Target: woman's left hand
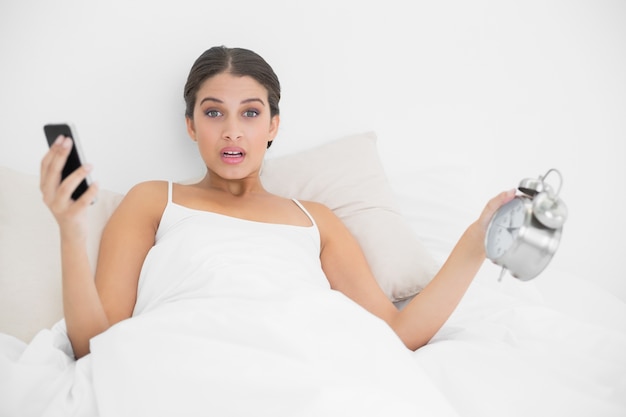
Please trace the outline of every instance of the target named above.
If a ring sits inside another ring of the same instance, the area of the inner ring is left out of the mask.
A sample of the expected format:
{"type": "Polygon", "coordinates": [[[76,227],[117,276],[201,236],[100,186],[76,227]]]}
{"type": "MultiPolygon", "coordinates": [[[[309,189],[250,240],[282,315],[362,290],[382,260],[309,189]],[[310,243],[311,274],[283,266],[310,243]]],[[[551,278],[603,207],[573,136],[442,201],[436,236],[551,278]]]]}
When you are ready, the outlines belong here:
{"type": "Polygon", "coordinates": [[[479,226],[483,233],[486,233],[487,228],[491,219],[497,210],[502,206],[513,199],[515,196],[515,189],[510,189],[512,190],[502,192],[490,200],[489,201],[483,210],[477,222],[479,226]]]}

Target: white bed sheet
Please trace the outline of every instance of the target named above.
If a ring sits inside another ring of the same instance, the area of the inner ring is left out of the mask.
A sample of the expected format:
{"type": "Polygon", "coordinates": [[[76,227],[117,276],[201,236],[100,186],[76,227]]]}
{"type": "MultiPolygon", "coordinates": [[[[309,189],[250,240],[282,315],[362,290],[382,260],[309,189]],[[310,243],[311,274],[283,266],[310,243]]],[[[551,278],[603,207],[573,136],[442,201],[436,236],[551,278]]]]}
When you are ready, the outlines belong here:
{"type": "Polygon", "coordinates": [[[201,299],[174,302],[118,324],[92,340],[90,354],[77,361],[70,359],[62,321],[52,329],[41,331],[29,345],[7,336],[0,337],[0,374],[7,377],[0,378],[0,416],[99,416],[103,417],[195,415],[244,416],[362,416],[407,415],[456,416],[455,412],[424,371],[386,324],[336,291],[287,292],[271,300],[230,299],[207,302],[201,299]]]}
{"type": "Polygon", "coordinates": [[[521,282],[507,276],[498,284],[494,268],[486,265],[451,318],[428,345],[414,353],[414,358],[428,373],[431,378],[461,416],[626,416],[626,333],[624,326],[626,307],[622,302],[581,279],[552,271],[532,282],[521,282]],[[554,298],[554,291],[560,291],[560,297],[554,298]],[[577,302],[581,309],[573,311],[577,302]],[[564,295],[569,298],[569,302],[563,302],[564,295]],[[550,284],[541,284],[541,280],[547,280],[550,284]]]}
{"type": "MultiPolygon", "coordinates": [[[[445,325],[427,346],[415,352],[414,358],[422,366],[461,416],[626,416],[626,303],[593,283],[593,277],[581,277],[550,265],[533,281],[521,282],[507,275],[498,283],[500,268],[486,261],[461,303],[445,325]]],[[[408,163],[386,166],[400,206],[415,232],[439,262],[443,262],[462,232],[476,217],[484,205],[483,198],[476,195],[485,192],[482,182],[476,180],[480,170],[463,155],[446,154],[437,156],[429,154],[430,161],[425,161],[416,167],[408,163]]],[[[383,157],[395,154],[382,146],[383,157]]]]}
{"type": "MultiPolygon", "coordinates": [[[[591,277],[581,277],[550,267],[532,282],[520,282],[508,276],[497,283],[499,269],[487,261],[456,311],[432,341],[418,352],[395,355],[400,350],[373,337],[381,328],[355,314],[354,325],[338,328],[332,308],[345,309],[345,304],[304,297],[295,304],[310,326],[325,330],[327,338],[315,339],[326,347],[343,346],[341,361],[329,354],[323,368],[328,370],[357,354],[363,359],[351,362],[352,369],[342,375],[343,385],[332,381],[325,393],[303,406],[304,397],[291,394],[311,381],[300,372],[292,372],[293,385],[262,371],[273,363],[291,363],[289,346],[277,338],[272,349],[260,350],[256,347],[224,341],[212,345],[225,355],[233,350],[258,352],[237,364],[255,378],[253,384],[274,395],[270,403],[277,403],[285,415],[386,415],[535,416],[626,416],[626,304],[592,283],[591,277]],[[385,376],[380,385],[364,384],[357,376],[374,364],[385,376]],[[338,397],[348,397],[351,409],[339,408],[338,397]],[[365,338],[355,344],[352,337],[365,338]]],[[[204,377],[206,367],[189,360],[193,355],[176,358],[187,366],[182,374],[175,361],[164,363],[158,351],[176,347],[181,338],[193,338],[194,332],[171,326],[158,326],[154,332],[124,325],[94,340],[95,353],[75,363],[68,355],[68,343],[61,324],[39,333],[30,345],[0,334],[0,416],[68,415],[57,410],[73,410],[78,415],[124,415],[123,405],[137,414],[150,408],[154,415],[206,410],[186,400],[189,394],[203,402],[208,389],[199,390],[199,384],[178,384],[179,394],[151,396],[150,384],[163,380],[154,374],[154,367],[182,380],[204,377]],[[8,400],[22,396],[22,408],[10,410],[8,400]],[[150,407],[142,408],[124,401],[142,397],[150,407]],[[112,394],[115,386],[131,395],[126,400],[112,394]],[[137,367],[119,366],[133,357],[137,359],[137,367]],[[124,342],[129,356],[119,357],[124,342]],[[27,395],[36,391],[36,401],[27,395]]],[[[394,177],[401,189],[419,188],[420,194],[399,196],[413,227],[438,259],[444,259],[460,232],[476,215],[470,185],[458,188],[473,172],[462,167],[454,171],[445,166],[428,176],[403,173],[394,177]]],[[[222,415],[262,415],[258,406],[270,397],[262,395],[255,399],[222,397],[222,415]]],[[[232,376],[231,370],[223,367],[218,353],[212,359],[216,375],[232,376]]],[[[293,332],[293,326],[282,330],[293,340],[313,334],[307,331],[293,332]]],[[[242,328],[242,323],[223,322],[223,328],[242,328]]],[[[210,383],[217,389],[226,381],[216,379],[210,383]]],[[[275,366],[272,370],[294,371],[287,366],[275,366]]],[[[253,318],[259,310],[241,312],[253,318]]],[[[196,344],[196,354],[202,353],[202,344],[196,344]]],[[[276,301],[278,305],[291,302],[286,298],[276,301]]],[[[268,407],[270,415],[277,415],[276,408],[268,407]]]]}
{"type": "MultiPolygon", "coordinates": [[[[222,415],[319,415],[540,416],[625,416],[626,412],[626,335],[618,315],[625,317],[626,307],[608,294],[571,277],[567,281],[571,299],[603,300],[605,308],[592,314],[570,314],[564,306],[552,305],[536,282],[521,283],[509,277],[498,283],[492,267],[486,265],[449,321],[428,345],[409,354],[392,343],[393,338],[379,338],[385,332],[377,320],[363,320],[362,310],[339,297],[313,293],[278,299],[270,304],[274,313],[237,305],[240,314],[217,319],[221,334],[209,339],[198,338],[197,323],[216,316],[207,310],[175,306],[131,320],[94,339],[92,354],[76,362],[70,359],[62,322],[50,330],[41,331],[30,345],[5,336],[0,339],[4,356],[0,356],[3,376],[19,371],[20,378],[0,378],[13,384],[0,387],[0,415],[65,415],[69,409],[78,415],[125,416],[149,411],[149,415],[189,415],[212,408],[222,415]],[[5,408],[10,399],[37,391],[37,401],[24,400],[19,411],[5,408]],[[253,336],[262,326],[269,326],[276,337],[256,341],[253,336]],[[250,338],[241,338],[230,331],[247,327],[250,338]],[[183,343],[186,347],[182,354],[165,361],[168,352],[177,351],[183,343]],[[277,312],[290,311],[279,323],[277,312]],[[314,357],[318,361],[313,368],[309,359],[314,357]]],[[[228,306],[213,305],[218,311],[228,306]]]]}

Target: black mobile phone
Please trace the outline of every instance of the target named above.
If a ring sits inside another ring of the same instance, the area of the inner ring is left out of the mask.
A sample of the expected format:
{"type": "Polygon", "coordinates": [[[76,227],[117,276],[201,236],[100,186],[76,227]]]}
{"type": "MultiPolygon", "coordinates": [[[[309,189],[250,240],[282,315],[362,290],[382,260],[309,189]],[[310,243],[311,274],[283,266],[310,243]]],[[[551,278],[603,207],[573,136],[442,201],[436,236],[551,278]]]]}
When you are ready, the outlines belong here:
{"type": "MultiPolygon", "coordinates": [[[[73,145],[65,165],[63,168],[61,181],[64,179],[81,166],[84,159],[79,140],[74,127],[68,123],[61,123],[59,124],[48,124],[44,125],[44,131],[49,147],[53,144],[59,135],[71,138],[73,142],[73,145]]],[[[88,175],[87,178],[83,180],[73,192],[71,198],[76,201],[88,188],[91,183],[91,179],[88,175]]]]}

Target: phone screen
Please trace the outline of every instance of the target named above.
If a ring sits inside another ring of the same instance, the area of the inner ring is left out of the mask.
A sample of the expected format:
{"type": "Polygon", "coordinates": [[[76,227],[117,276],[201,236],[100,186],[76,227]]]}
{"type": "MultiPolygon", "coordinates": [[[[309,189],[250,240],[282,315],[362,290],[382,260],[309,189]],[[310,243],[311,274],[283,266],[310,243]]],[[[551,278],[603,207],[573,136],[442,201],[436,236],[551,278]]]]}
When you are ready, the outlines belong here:
{"type": "MultiPolygon", "coordinates": [[[[64,179],[82,165],[78,149],[77,137],[72,131],[71,127],[67,124],[48,124],[44,126],[44,130],[47,140],[49,146],[51,146],[59,135],[69,137],[73,140],[73,145],[65,165],[62,171],[62,176],[61,181],[64,179]]],[[[76,200],[88,189],[89,184],[86,178],[77,187],[72,194],[72,199],[76,200]]]]}

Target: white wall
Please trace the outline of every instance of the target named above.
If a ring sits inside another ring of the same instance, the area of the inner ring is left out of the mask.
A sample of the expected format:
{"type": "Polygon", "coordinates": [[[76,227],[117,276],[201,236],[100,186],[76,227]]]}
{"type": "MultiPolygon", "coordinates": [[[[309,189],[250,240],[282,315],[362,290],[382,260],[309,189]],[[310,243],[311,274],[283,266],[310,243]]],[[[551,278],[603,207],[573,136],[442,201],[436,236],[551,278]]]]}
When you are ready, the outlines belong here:
{"type": "Polygon", "coordinates": [[[84,147],[102,187],[123,192],[140,180],[160,178],[184,178],[196,175],[201,166],[184,128],[182,89],[189,67],[199,54],[212,45],[243,46],[259,52],[272,64],[283,84],[281,132],[271,153],[278,155],[306,148],[348,133],[376,130],[386,162],[394,158],[394,165],[427,163],[433,159],[462,158],[478,167],[476,196],[482,201],[498,191],[515,186],[522,177],[539,175],[556,166],[566,177],[562,194],[572,213],[554,264],[596,281],[626,301],[623,234],[626,230],[623,192],[626,169],[626,4],[623,0],[435,1],[320,0],[313,2],[240,0],[232,3],[201,0],[162,1],[2,0],[0,7],[0,164],[35,173],[46,146],[41,127],[45,122],[71,120],[78,126],[84,147]]]}

